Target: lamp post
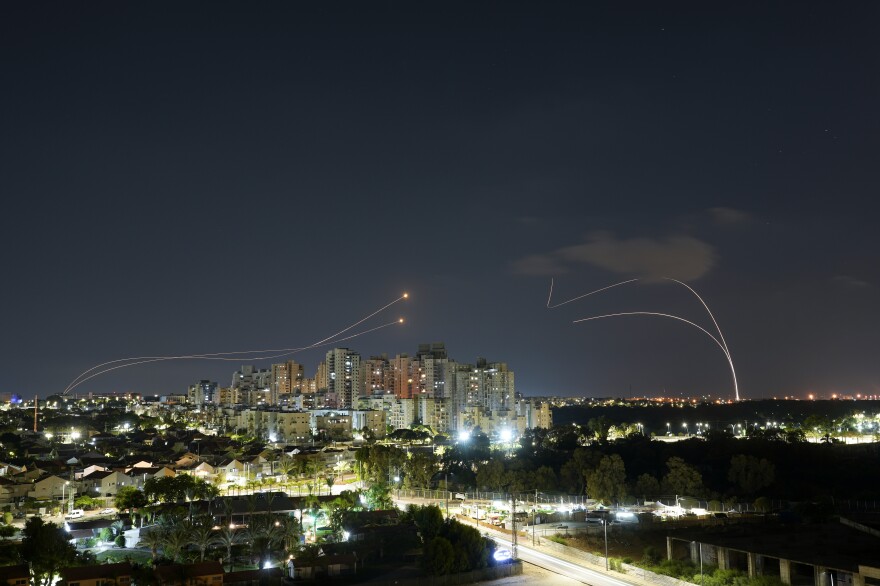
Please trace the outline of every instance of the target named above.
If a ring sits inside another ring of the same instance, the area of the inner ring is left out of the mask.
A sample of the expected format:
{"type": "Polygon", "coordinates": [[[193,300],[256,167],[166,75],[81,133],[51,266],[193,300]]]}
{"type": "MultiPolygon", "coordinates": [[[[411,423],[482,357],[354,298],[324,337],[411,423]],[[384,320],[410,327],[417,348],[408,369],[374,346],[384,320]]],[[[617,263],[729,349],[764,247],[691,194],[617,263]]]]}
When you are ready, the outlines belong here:
{"type": "Polygon", "coordinates": [[[605,569],[607,573],[609,569],[608,550],[608,542],[607,529],[608,521],[607,517],[603,517],[604,538],[605,546],[605,569]]]}

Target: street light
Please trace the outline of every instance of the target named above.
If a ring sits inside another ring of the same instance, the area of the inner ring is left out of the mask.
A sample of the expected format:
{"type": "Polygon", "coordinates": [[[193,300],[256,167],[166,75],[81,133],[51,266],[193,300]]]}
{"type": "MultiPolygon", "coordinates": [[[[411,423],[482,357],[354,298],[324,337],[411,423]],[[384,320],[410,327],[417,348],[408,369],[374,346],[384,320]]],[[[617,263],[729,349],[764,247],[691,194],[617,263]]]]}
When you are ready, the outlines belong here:
{"type": "Polygon", "coordinates": [[[605,545],[605,569],[607,573],[609,569],[608,552],[608,541],[607,532],[608,518],[603,516],[604,539],[605,545]]]}
{"type": "Polygon", "coordinates": [[[61,508],[62,516],[64,515],[64,511],[65,495],[66,488],[70,483],[69,481],[65,481],[64,485],[62,485],[62,501],[61,508]]]}

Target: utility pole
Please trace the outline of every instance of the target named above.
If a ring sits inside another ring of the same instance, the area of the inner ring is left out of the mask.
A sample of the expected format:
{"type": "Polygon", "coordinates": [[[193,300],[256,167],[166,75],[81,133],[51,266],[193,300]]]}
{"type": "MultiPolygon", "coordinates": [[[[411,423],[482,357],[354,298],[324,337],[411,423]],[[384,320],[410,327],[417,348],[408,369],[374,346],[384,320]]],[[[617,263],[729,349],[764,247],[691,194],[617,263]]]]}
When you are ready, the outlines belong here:
{"type": "Polygon", "coordinates": [[[511,559],[517,559],[517,535],[516,520],[515,497],[515,493],[511,493],[511,507],[512,529],[511,552],[511,559]]]}
{"type": "Polygon", "coordinates": [[[535,527],[537,519],[537,505],[538,491],[536,488],[535,492],[535,496],[533,516],[532,524],[532,528],[533,548],[536,544],[536,538],[535,534],[536,530],[535,527]]]}
{"type": "Polygon", "coordinates": [[[608,548],[607,527],[608,521],[607,517],[603,517],[604,534],[605,546],[605,569],[607,573],[609,569],[608,552],[608,548]]]}

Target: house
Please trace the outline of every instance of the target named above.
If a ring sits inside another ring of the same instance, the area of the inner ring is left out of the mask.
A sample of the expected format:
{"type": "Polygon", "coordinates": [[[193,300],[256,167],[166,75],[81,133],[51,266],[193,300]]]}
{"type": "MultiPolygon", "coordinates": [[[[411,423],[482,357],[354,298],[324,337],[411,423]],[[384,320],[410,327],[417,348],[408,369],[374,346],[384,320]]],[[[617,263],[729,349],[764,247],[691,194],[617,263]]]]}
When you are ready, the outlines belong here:
{"type": "Polygon", "coordinates": [[[177,474],[186,474],[204,480],[210,481],[216,477],[215,467],[207,462],[201,461],[203,462],[194,462],[188,465],[176,468],[177,474]]]}
{"type": "Polygon", "coordinates": [[[307,561],[293,560],[293,564],[294,578],[303,579],[312,579],[323,576],[337,576],[345,574],[356,574],[357,558],[354,554],[335,554],[333,555],[322,555],[312,560],[307,561]]]}
{"type": "Polygon", "coordinates": [[[75,567],[68,567],[61,570],[61,577],[66,586],[129,586],[131,582],[132,568],[128,562],[111,564],[103,564],[75,567]]]}
{"type": "Polygon", "coordinates": [[[244,483],[245,464],[237,459],[232,459],[221,462],[215,469],[215,473],[223,475],[228,483],[240,482],[244,483]]]}
{"type": "Polygon", "coordinates": [[[138,486],[133,478],[124,473],[115,471],[95,471],[83,477],[77,482],[80,494],[85,494],[94,497],[115,497],[119,489],[124,486],[138,486]]]}
{"type": "Polygon", "coordinates": [[[10,504],[18,501],[26,497],[33,485],[29,482],[17,482],[12,479],[0,476],[0,504],[10,504]]]}
{"type": "Polygon", "coordinates": [[[283,572],[281,568],[266,568],[264,569],[244,570],[226,573],[223,582],[224,586],[280,586],[283,576],[283,572]]]}
{"type": "Polygon", "coordinates": [[[67,488],[69,488],[70,482],[58,476],[48,474],[35,481],[27,495],[28,497],[39,501],[50,500],[63,500],[67,488]]]}
{"type": "Polygon", "coordinates": [[[28,564],[17,565],[0,567],[0,586],[28,586],[30,583],[30,572],[28,564]]]}
{"type": "Polygon", "coordinates": [[[84,477],[94,472],[100,472],[107,471],[107,468],[99,465],[94,464],[86,467],[80,472],[75,472],[74,476],[75,480],[79,480],[84,477]]]}
{"type": "Polygon", "coordinates": [[[157,586],[223,586],[224,571],[222,565],[216,561],[206,561],[192,564],[175,564],[156,567],[154,574],[157,586]]]}
{"type": "Polygon", "coordinates": [[[198,463],[200,459],[198,455],[194,453],[190,452],[186,452],[178,457],[172,466],[175,468],[188,468],[198,463]]]}

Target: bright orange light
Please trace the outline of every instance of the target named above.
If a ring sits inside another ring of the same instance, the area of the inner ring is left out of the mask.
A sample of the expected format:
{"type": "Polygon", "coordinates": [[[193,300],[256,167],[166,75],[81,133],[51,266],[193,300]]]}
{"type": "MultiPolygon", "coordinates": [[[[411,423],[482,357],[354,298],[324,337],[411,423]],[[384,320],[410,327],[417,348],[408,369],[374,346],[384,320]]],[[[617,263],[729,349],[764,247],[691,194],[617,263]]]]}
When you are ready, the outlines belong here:
{"type": "Polygon", "coordinates": [[[405,300],[409,296],[407,292],[404,292],[403,294],[403,298],[405,298],[405,300]]]}
{"type": "Polygon", "coordinates": [[[402,318],[401,317],[398,321],[400,322],[398,323],[402,323],[400,324],[404,323],[404,319],[402,318]]]}

